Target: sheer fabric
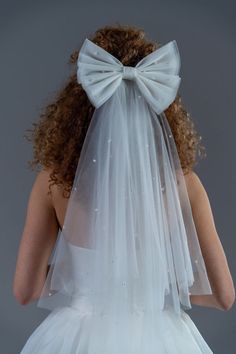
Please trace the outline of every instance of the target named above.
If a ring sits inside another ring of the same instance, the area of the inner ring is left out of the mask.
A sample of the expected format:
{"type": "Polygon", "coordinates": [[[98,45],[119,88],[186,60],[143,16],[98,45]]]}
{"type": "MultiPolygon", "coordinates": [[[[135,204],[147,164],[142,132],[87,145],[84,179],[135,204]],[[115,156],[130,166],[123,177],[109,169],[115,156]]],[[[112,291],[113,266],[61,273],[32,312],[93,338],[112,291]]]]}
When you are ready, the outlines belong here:
{"type": "Polygon", "coordinates": [[[59,306],[86,304],[94,315],[92,323],[98,329],[101,324],[101,315],[107,328],[114,325],[114,317],[118,321],[125,316],[130,318],[131,326],[133,314],[158,321],[158,326],[165,326],[163,321],[159,321],[162,311],[171,309],[180,317],[183,309],[191,309],[189,294],[212,294],[193,219],[184,177],[174,139],[164,111],[174,101],[180,82],[179,72],[180,66],[180,57],[176,41],[170,42],[143,58],[135,67],[124,67],[119,60],[86,38],[80,51],[78,62],[78,81],[83,87],[95,108],[81,152],[65,217],[63,228],[59,233],[47,278],[37,306],[52,310],[59,306]]]}

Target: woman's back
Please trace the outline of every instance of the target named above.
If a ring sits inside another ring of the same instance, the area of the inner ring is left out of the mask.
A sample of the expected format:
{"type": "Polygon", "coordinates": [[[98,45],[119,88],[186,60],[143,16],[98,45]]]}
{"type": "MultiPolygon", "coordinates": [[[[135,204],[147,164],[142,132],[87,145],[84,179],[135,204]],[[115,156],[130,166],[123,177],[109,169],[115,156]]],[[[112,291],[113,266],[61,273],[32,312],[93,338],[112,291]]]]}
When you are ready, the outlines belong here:
{"type": "MultiPolygon", "coordinates": [[[[42,170],[38,175],[33,186],[29,200],[28,215],[21,243],[21,252],[18,259],[18,271],[15,277],[15,294],[19,301],[23,303],[29,302],[35,299],[41,290],[43,275],[47,266],[48,257],[54,246],[59,229],[61,229],[64,223],[65,215],[69,199],[64,197],[62,191],[56,184],[51,187],[52,194],[48,197],[50,170],[42,170]],[[33,259],[29,257],[29,264],[27,264],[27,255],[29,250],[35,253],[33,259]],[[33,269],[35,276],[35,271],[39,273],[36,277],[30,275],[29,269],[33,269]],[[44,238],[44,232],[51,237],[44,238]],[[35,269],[40,262],[41,268],[35,269]],[[22,262],[22,273],[19,267],[22,262]],[[39,220],[39,214],[43,215],[39,220]],[[44,220],[42,218],[45,212],[44,220]],[[24,282],[21,281],[23,276],[24,282]],[[41,282],[37,283],[40,278],[41,282]]],[[[204,306],[211,306],[227,310],[231,307],[234,300],[234,288],[231,275],[228,267],[226,258],[218,235],[216,231],[209,200],[205,189],[196,173],[192,172],[185,175],[185,180],[194,220],[211,284],[214,290],[214,295],[191,296],[191,302],[197,304],[204,306]]]]}

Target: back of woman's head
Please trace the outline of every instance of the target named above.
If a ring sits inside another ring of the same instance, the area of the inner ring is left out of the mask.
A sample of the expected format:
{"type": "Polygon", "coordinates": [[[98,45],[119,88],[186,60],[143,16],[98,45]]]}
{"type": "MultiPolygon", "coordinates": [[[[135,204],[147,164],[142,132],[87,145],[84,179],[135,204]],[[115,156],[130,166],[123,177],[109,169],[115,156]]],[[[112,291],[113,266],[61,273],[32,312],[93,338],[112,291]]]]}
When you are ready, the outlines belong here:
{"type": "MultiPolygon", "coordinates": [[[[69,197],[78,161],[87,130],[95,108],[93,107],[81,85],[77,81],[76,66],[79,50],[74,50],[70,57],[69,63],[73,68],[72,73],[65,84],[58,92],[55,97],[43,110],[37,123],[33,123],[33,130],[27,130],[31,132],[31,137],[27,136],[28,140],[33,141],[34,154],[33,159],[28,163],[33,168],[38,165],[50,171],[50,177],[51,185],[55,184],[62,187],[64,197],[69,197]]],[[[144,57],[155,50],[161,45],[156,42],[152,41],[147,38],[143,29],[132,26],[127,26],[117,25],[115,26],[106,26],[97,30],[93,36],[86,36],[93,42],[104,49],[122,62],[123,65],[134,66],[144,57]]],[[[196,163],[197,154],[203,157],[204,147],[200,143],[201,138],[196,131],[192,120],[183,106],[180,95],[177,95],[174,101],[165,112],[173,134],[179,155],[182,167],[185,172],[190,171],[196,163]]]]}

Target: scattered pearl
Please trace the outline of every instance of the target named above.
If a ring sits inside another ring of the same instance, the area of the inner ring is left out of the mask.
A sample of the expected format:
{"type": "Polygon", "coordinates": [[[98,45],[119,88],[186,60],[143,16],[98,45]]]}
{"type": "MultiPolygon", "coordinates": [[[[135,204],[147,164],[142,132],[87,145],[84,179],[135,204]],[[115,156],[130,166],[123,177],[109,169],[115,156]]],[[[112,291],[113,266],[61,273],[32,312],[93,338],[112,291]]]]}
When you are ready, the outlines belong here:
{"type": "Polygon", "coordinates": [[[96,161],[96,159],[93,159],[94,164],[96,161]]]}
{"type": "Polygon", "coordinates": [[[170,137],[172,137],[171,133],[169,136],[170,137]]]}
{"type": "Polygon", "coordinates": [[[194,260],[195,263],[199,263],[198,262],[197,258],[196,260],[194,260]]]}
{"type": "Polygon", "coordinates": [[[97,212],[97,211],[100,209],[96,208],[93,210],[97,212]]]}
{"type": "Polygon", "coordinates": [[[110,139],[108,139],[108,143],[109,143],[113,140],[110,139]]]}
{"type": "Polygon", "coordinates": [[[49,292],[49,296],[53,295],[51,294],[53,293],[49,292]]]}

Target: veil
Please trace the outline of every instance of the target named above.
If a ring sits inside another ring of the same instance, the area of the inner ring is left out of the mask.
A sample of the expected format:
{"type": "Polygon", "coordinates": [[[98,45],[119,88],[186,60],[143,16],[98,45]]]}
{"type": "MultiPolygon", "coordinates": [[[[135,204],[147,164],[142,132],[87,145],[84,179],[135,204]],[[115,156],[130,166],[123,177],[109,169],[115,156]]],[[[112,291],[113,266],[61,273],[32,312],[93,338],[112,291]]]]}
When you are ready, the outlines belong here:
{"type": "Polygon", "coordinates": [[[176,40],[171,41],[146,56],[134,67],[125,66],[116,58],[102,48],[86,38],[79,52],[77,78],[95,108],[84,142],[77,167],[62,229],[59,233],[51,259],[48,273],[37,306],[51,310],[59,306],[69,306],[83,300],[95,314],[111,316],[141,312],[153,315],[168,308],[173,309],[176,314],[180,314],[181,309],[191,309],[190,294],[212,294],[192,215],[184,177],[174,139],[164,111],[174,100],[181,80],[178,75],[180,67],[180,58],[176,40]]]}

